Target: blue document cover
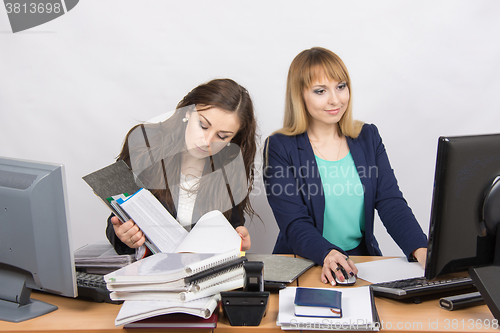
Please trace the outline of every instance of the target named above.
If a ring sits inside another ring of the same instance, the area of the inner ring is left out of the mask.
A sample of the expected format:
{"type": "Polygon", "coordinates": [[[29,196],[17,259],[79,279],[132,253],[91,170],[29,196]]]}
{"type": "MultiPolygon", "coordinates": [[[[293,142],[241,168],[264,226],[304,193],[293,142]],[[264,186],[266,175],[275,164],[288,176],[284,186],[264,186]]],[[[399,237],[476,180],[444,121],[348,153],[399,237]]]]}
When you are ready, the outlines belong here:
{"type": "Polygon", "coordinates": [[[341,306],[342,294],[340,291],[316,288],[303,288],[300,287],[296,288],[295,301],[295,316],[322,317],[338,318],[342,317],[342,311],[341,306]]]}

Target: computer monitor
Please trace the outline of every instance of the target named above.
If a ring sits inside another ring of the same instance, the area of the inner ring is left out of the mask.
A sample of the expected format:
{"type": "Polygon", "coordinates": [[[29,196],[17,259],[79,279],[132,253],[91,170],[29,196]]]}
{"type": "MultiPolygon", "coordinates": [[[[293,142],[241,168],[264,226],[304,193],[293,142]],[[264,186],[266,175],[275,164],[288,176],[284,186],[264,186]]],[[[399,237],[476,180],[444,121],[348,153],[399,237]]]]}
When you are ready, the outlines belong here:
{"type": "Polygon", "coordinates": [[[76,280],[66,196],[64,169],[62,165],[13,159],[0,156],[0,320],[18,322],[37,317],[57,309],[56,306],[30,298],[31,290],[39,290],[59,295],[73,297],[77,296],[76,280]]]}
{"type": "Polygon", "coordinates": [[[465,271],[472,267],[489,265],[495,262],[496,232],[494,224],[500,221],[499,209],[500,205],[500,182],[498,176],[500,176],[500,134],[487,135],[440,137],[438,143],[435,177],[429,233],[428,251],[425,272],[425,278],[432,279],[447,273],[465,271]]]}

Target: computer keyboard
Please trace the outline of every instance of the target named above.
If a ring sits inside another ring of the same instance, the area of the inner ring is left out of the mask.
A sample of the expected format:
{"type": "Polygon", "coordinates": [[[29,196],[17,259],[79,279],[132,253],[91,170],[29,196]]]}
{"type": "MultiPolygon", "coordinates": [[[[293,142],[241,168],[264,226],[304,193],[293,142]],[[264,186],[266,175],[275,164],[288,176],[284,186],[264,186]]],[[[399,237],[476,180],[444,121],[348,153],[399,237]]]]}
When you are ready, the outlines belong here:
{"type": "Polygon", "coordinates": [[[379,296],[396,299],[418,298],[422,296],[434,295],[438,296],[444,293],[460,290],[470,289],[472,291],[476,291],[475,285],[470,277],[460,277],[437,280],[427,280],[422,277],[420,278],[413,278],[393,281],[373,284],[370,286],[375,296],[379,296]]]}
{"type": "Polygon", "coordinates": [[[76,271],[77,286],[78,292],[78,298],[81,298],[91,300],[95,302],[103,302],[115,304],[120,304],[124,301],[114,301],[110,299],[109,295],[110,293],[106,287],[106,283],[104,280],[103,275],[96,274],[92,274],[80,271],[76,271]]]}

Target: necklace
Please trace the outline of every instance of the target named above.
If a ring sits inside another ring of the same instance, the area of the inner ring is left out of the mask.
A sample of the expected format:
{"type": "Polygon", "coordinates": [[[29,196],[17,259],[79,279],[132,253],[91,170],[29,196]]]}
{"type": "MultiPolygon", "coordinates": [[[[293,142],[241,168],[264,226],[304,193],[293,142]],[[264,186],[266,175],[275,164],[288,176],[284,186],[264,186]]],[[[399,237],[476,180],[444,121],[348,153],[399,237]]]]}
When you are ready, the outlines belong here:
{"type": "MultiPolygon", "coordinates": [[[[322,159],[327,160],[321,152],[315,145],[313,142],[313,141],[310,140],[310,142],[314,150],[318,152],[322,159]]],[[[341,146],[343,140],[343,136],[340,135],[340,138],[339,143],[337,156],[336,161],[340,160],[339,159],[340,154],[341,146]]]]}

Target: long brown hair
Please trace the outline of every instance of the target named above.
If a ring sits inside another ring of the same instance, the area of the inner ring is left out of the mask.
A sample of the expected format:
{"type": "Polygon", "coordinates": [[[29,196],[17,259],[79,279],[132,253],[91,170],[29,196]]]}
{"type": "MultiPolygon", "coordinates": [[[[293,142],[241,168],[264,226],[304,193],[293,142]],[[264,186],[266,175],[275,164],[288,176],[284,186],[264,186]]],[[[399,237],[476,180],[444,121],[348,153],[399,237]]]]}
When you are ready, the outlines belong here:
{"type": "Polygon", "coordinates": [[[179,181],[181,166],[181,153],[184,149],[186,124],[183,120],[187,112],[202,111],[212,107],[216,107],[230,113],[236,113],[241,127],[231,141],[231,144],[207,160],[203,174],[211,173],[209,177],[202,177],[197,188],[197,197],[202,198],[210,198],[210,200],[203,200],[205,204],[199,207],[198,217],[211,210],[220,209],[229,220],[232,210],[222,210],[220,204],[230,191],[232,196],[242,198],[238,212],[242,221],[245,212],[251,217],[256,214],[249,199],[249,195],[253,187],[255,170],[254,165],[254,160],[257,148],[257,126],[254,114],[253,103],[247,90],[231,79],[216,79],[198,86],[190,91],[178,104],[175,113],[164,121],[158,124],[140,124],[135,126],[127,133],[122,150],[118,158],[123,160],[136,171],[141,171],[137,176],[144,186],[150,190],[172,213],[176,215],[175,203],[177,199],[175,187],[179,185],[179,181]],[[245,179],[236,173],[226,172],[224,166],[238,157],[240,153],[243,160],[245,179]],[[141,145],[134,144],[136,135],[140,138],[141,145]],[[228,183],[243,185],[229,188],[228,183]],[[222,169],[223,173],[214,173],[217,169],[222,169]],[[135,156],[139,156],[138,161],[134,161],[135,156]]]}
{"type": "Polygon", "coordinates": [[[353,120],[352,103],[352,93],[351,80],[346,67],[342,60],[333,52],[327,49],[319,47],[313,47],[313,48],[302,51],[293,60],[288,71],[285,106],[285,111],[283,127],[275,132],[291,136],[304,133],[308,128],[308,115],[303,96],[304,90],[310,87],[319,76],[324,75],[330,80],[346,82],[350,95],[349,103],[345,112],[338,124],[342,134],[356,139],[361,130],[363,122],[353,120]]]}

